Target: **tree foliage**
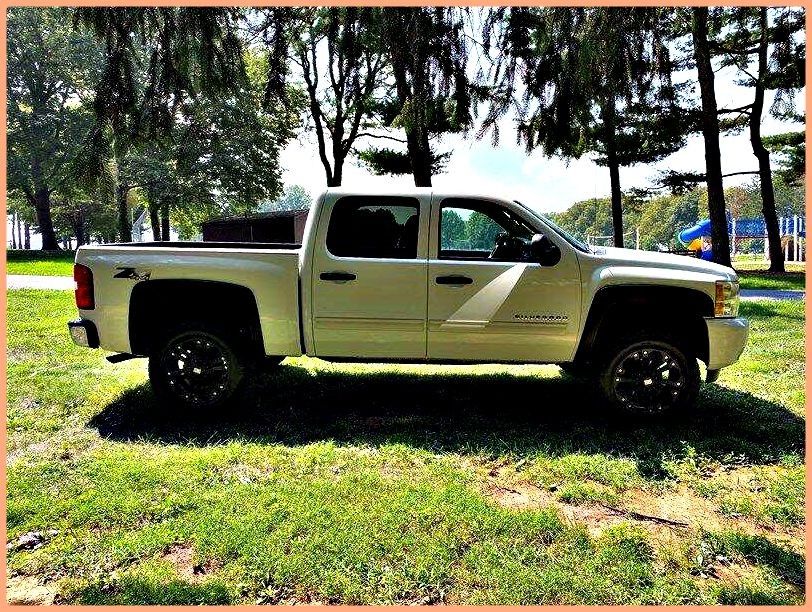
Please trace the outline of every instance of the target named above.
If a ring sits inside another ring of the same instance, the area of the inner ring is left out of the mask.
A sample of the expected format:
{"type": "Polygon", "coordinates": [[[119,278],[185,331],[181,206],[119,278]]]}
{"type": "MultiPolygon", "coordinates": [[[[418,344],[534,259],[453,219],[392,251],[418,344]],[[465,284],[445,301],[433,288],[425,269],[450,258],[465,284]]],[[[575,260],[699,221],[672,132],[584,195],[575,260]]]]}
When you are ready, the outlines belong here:
{"type": "MultiPolygon", "coordinates": [[[[487,110],[476,137],[490,133],[496,144],[508,118],[516,120],[516,137],[527,149],[569,159],[585,155],[609,169],[610,197],[577,203],[558,219],[579,234],[613,234],[618,245],[625,230],[640,226],[644,245],[670,244],[669,230],[706,208],[717,231],[713,245],[724,255],[725,213],[752,215],[760,206],[772,236],[777,230],[777,216],[803,211],[804,131],[796,130],[770,136],[761,135],[761,122],[766,111],[787,124],[802,121],[795,98],[805,83],[804,11],[791,7],[741,7],[697,8],[513,7],[475,11],[448,7],[289,7],[259,8],[135,7],[12,9],[8,13],[8,184],[18,243],[26,223],[41,232],[46,249],[73,235],[78,241],[128,239],[132,220],[146,210],[156,239],[169,239],[169,224],[184,237],[197,236],[199,222],[210,217],[309,205],[310,197],[293,186],[283,192],[280,153],[301,130],[315,133],[314,163],[321,164],[328,186],[341,184],[347,160],[354,157],[375,174],[412,174],[416,185],[429,186],[451,157],[441,144],[444,135],[470,132],[479,107],[487,110]],[[672,195],[649,198],[639,186],[620,187],[620,168],[658,161],[683,145],[686,135],[703,131],[709,163],[704,169],[662,173],[658,187],[671,189],[672,195]],[[725,189],[718,135],[749,130],[759,180],[742,188],[725,189]],[[734,108],[719,107],[713,88],[714,70],[731,67],[753,98],[734,108]],[[764,92],[776,92],[770,109],[764,92]]],[[[473,214],[447,220],[459,243],[486,244],[492,237],[486,219],[473,214]]]]}
{"type": "Polygon", "coordinates": [[[494,65],[495,92],[481,131],[493,130],[494,141],[499,138],[498,120],[511,109],[518,113],[517,137],[530,151],[538,147],[546,154],[577,158],[591,152],[598,164],[607,166],[610,172],[613,230],[616,246],[622,246],[623,222],[619,167],[653,162],[677,150],[684,142],[683,116],[676,111],[676,92],[671,82],[670,50],[663,42],[667,19],[659,8],[519,8],[496,9],[486,24],[486,41],[493,37],[499,56],[494,65]]]}
{"type": "Polygon", "coordinates": [[[470,80],[468,73],[468,47],[463,31],[462,15],[466,9],[440,7],[392,8],[382,11],[381,40],[394,84],[391,95],[381,101],[378,108],[386,127],[403,129],[406,137],[406,151],[389,148],[368,148],[360,157],[374,173],[401,174],[411,170],[416,186],[431,186],[432,175],[442,169],[446,155],[433,150],[430,142],[445,134],[465,131],[472,126],[475,106],[485,96],[485,88],[470,80]]]}
{"type": "Polygon", "coordinates": [[[243,44],[238,34],[239,9],[228,8],[176,7],[85,7],[75,9],[75,19],[95,33],[102,43],[105,53],[104,69],[96,86],[93,107],[99,119],[109,121],[115,134],[152,138],[173,129],[177,107],[184,99],[202,94],[212,96],[231,90],[244,79],[243,44]]]}
{"type": "Polygon", "coordinates": [[[312,198],[308,191],[300,185],[293,184],[285,187],[284,192],[274,200],[262,204],[259,209],[260,212],[285,211],[306,210],[310,208],[312,204],[312,198]]]}
{"type": "Polygon", "coordinates": [[[58,249],[52,218],[52,195],[71,186],[73,181],[72,162],[80,155],[83,136],[90,128],[92,117],[84,103],[91,94],[90,85],[97,73],[99,55],[91,37],[71,28],[68,10],[60,8],[44,9],[13,7],[8,12],[7,100],[7,177],[10,194],[24,198],[35,212],[37,225],[42,235],[44,249],[58,249]]]}
{"type": "Polygon", "coordinates": [[[777,175],[787,184],[802,184],[805,176],[805,131],[801,131],[787,132],[763,137],[762,141],[767,149],[776,156],[778,162],[777,175]]]}
{"type": "Polygon", "coordinates": [[[316,135],[319,159],[324,169],[328,187],[341,185],[345,162],[359,138],[371,135],[368,130],[378,127],[375,111],[376,94],[384,84],[385,63],[380,32],[380,9],[357,7],[303,7],[298,9],[284,8],[265,9],[263,23],[256,29],[262,36],[267,51],[268,63],[265,100],[267,104],[275,100],[290,101],[290,88],[283,85],[288,63],[294,64],[304,82],[310,121],[316,135]]]}

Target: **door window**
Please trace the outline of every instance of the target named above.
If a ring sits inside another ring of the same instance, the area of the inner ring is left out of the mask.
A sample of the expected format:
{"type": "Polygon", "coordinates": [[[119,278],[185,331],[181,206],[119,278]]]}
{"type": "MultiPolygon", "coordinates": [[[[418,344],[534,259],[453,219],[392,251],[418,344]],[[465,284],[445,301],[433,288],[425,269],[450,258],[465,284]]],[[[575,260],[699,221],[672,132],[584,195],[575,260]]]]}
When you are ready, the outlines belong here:
{"type": "Polygon", "coordinates": [[[419,227],[419,201],[413,198],[389,197],[346,197],[339,200],[333,207],[327,234],[326,245],[329,252],[335,256],[344,257],[409,259],[416,259],[419,227]]]}
{"type": "Polygon", "coordinates": [[[527,246],[534,232],[525,222],[503,207],[483,201],[454,199],[446,199],[441,202],[440,216],[439,259],[493,259],[503,261],[522,261],[526,258],[527,246]]]}

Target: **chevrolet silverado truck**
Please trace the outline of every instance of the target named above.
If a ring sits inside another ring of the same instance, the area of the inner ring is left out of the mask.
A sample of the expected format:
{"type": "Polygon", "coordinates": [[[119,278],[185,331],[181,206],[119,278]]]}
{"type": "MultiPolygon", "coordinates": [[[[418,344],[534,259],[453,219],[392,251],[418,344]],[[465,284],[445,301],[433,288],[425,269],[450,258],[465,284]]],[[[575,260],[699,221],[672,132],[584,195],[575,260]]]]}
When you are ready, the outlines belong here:
{"type": "Polygon", "coordinates": [[[550,363],[596,381],[610,405],[635,414],[662,414],[695,405],[701,377],[698,361],[705,362],[708,383],[742,354],[748,334],[748,322],[738,316],[738,278],[733,269],[689,257],[636,250],[587,246],[534,210],[516,201],[416,189],[406,193],[363,193],[329,188],[314,204],[307,219],[302,244],[192,242],[116,244],[80,247],[74,269],[79,319],[68,323],[75,344],[112,351],[111,363],[137,356],[149,358],[149,376],[156,395],[175,407],[196,410],[220,407],[236,395],[256,365],[281,362],[286,356],[308,355],[335,361],[463,363],[550,363]]]}

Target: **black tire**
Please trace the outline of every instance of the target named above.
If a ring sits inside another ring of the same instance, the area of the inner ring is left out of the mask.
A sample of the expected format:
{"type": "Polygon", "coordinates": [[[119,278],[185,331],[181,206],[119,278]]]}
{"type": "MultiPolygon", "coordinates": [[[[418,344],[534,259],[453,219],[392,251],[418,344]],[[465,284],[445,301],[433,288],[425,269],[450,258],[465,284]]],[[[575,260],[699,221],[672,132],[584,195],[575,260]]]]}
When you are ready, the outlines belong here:
{"type": "Polygon", "coordinates": [[[603,395],[612,407],[626,414],[641,417],[659,417],[688,411],[694,407],[700,384],[700,373],[696,357],[670,338],[652,335],[648,338],[639,336],[625,341],[616,341],[605,354],[600,372],[600,384],[603,395]]]}
{"type": "Polygon", "coordinates": [[[243,383],[247,367],[246,361],[234,342],[224,333],[210,327],[199,325],[177,330],[166,335],[149,357],[149,377],[157,398],[184,411],[204,413],[227,404],[237,393],[243,383]]]}

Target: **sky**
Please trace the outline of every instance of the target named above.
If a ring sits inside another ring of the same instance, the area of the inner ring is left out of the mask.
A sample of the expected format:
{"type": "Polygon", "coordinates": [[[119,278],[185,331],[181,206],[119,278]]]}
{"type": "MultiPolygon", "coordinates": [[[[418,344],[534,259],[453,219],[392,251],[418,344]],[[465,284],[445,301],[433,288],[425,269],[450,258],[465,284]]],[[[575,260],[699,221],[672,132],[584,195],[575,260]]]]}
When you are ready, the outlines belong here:
{"type": "MultiPolygon", "coordinates": [[[[434,145],[437,151],[451,153],[445,172],[432,178],[433,187],[470,193],[474,192],[518,200],[540,212],[558,212],[578,201],[595,197],[608,197],[610,191],[609,172],[607,168],[598,166],[587,156],[574,160],[546,157],[539,151],[527,153],[523,145],[517,144],[511,117],[506,117],[500,124],[501,139],[497,147],[493,147],[489,135],[478,141],[474,136],[448,135],[434,145]]],[[[281,156],[284,184],[301,184],[314,197],[324,190],[326,183],[324,171],[318,157],[315,134],[303,132],[285,148],[281,156]]],[[[704,171],[704,147],[701,133],[688,138],[685,147],[658,163],[620,169],[621,186],[624,190],[650,186],[659,170],[704,171]]],[[[739,134],[722,136],[720,145],[723,173],[756,170],[757,164],[746,130],[739,134]]],[[[343,187],[363,186],[366,190],[375,185],[390,188],[408,188],[413,186],[412,176],[375,176],[355,160],[350,159],[344,170],[343,187]]],[[[752,90],[737,86],[733,69],[723,69],[715,75],[718,108],[734,108],[752,102],[752,90]]],[[[774,97],[768,92],[762,128],[764,136],[803,128],[799,125],[776,120],[766,112],[774,97]]],[[[725,187],[753,181],[752,175],[725,178],[725,187]]],[[[803,109],[804,91],[796,96],[796,103],[803,109]]],[[[359,149],[380,141],[376,140],[358,144],[359,149]]]]}
{"type": "MultiPolygon", "coordinates": [[[[433,185],[439,189],[516,199],[541,212],[560,212],[580,200],[608,197],[610,189],[608,168],[598,166],[587,156],[577,159],[546,158],[538,149],[528,154],[516,141],[513,118],[507,115],[500,123],[500,143],[494,148],[489,135],[480,140],[475,139],[476,125],[469,135],[449,135],[432,144],[437,152],[449,152],[450,156],[444,172],[433,177],[433,185]]],[[[315,135],[312,130],[302,130],[281,153],[282,180],[285,185],[302,185],[314,199],[326,188],[325,174],[319,158],[315,135]]],[[[704,171],[704,149],[701,133],[689,137],[684,148],[657,163],[620,169],[621,189],[650,187],[659,170],[704,171]]],[[[413,186],[412,176],[374,176],[355,159],[349,157],[344,169],[343,187],[351,189],[355,186],[368,190],[380,185],[382,189],[408,189],[413,186]]],[[[721,137],[721,157],[723,173],[749,171],[757,168],[746,130],[738,134],[726,134],[721,137]]],[[[718,108],[734,108],[752,102],[752,89],[737,86],[735,68],[717,69],[715,81],[718,108]]],[[[783,122],[771,117],[767,111],[774,96],[768,91],[762,125],[763,135],[802,129],[802,125],[783,122]]],[[[725,178],[725,187],[751,182],[754,176],[745,175],[725,178]]],[[[370,145],[380,146],[381,140],[358,140],[356,146],[362,149],[370,145]]],[[[803,90],[796,95],[796,104],[802,112],[805,99],[803,90]]],[[[32,248],[40,248],[40,237],[32,233],[32,248]]],[[[693,72],[682,75],[695,81],[693,72]]],[[[394,131],[390,135],[403,137],[402,132],[394,131]]],[[[7,233],[10,242],[10,224],[7,219],[7,233]]]]}

